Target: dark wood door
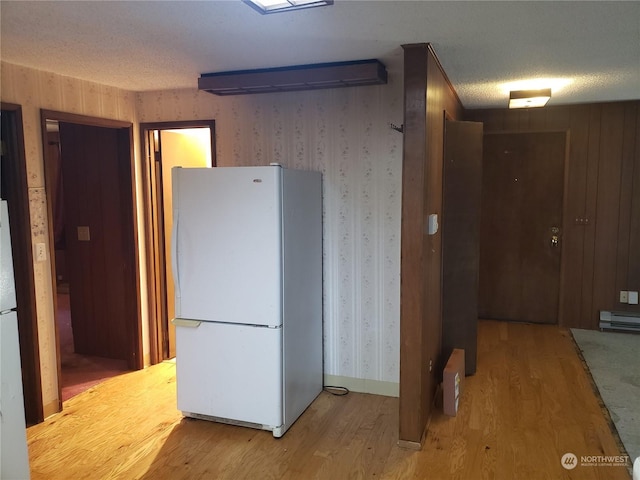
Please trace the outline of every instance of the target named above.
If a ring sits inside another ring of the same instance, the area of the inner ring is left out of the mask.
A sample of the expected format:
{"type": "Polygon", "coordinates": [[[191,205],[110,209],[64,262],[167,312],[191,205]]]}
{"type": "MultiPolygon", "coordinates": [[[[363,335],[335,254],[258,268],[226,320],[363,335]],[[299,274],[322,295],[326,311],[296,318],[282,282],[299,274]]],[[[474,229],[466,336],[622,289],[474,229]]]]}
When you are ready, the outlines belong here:
{"type": "Polygon", "coordinates": [[[127,360],[132,368],[136,367],[135,351],[135,337],[137,317],[136,304],[135,260],[130,160],[130,141],[128,129],[91,126],[60,122],[60,137],[63,180],[65,231],[72,325],[75,351],[79,353],[127,360]]]}
{"type": "Polygon", "coordinates": [[[443,203],[442,226],[443,271],[442,288],[442,358],[445,363],[454,348],[465,349],[465,372],[468,376],[476,372],[477,342],[479,245],[480,208],[482,184],[482,161],[483,123],[450,121],[448,119],[445,123],[445,141],[443,175],[443,203]]]}
{"type": "Polygon", "coordinates": [[[529,133],[486,134],[484,138],[482,203],[480,252],[480,317],[484,318],[543,323],[558,323],[560,273],[562,242],[562,223],[566,134],[562,132],[529,133]]]}

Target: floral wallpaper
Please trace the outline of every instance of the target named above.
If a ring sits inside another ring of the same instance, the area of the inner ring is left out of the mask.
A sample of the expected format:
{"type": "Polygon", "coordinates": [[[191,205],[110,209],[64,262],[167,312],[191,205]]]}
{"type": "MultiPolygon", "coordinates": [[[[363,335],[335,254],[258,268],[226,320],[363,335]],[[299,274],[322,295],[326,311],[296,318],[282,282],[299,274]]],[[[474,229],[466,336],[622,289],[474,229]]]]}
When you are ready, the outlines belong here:
{"type": "MultiPolygon", "coordinates": [[[[135,98],[133,93],[112,87],[1,62],[0,69],[1,101],[22,105],[22,109],[30,211],[33,243],[49,243],[41,131],[40,120],[40,109],[44,109],[135,122],[135,98]]],[[[45,417],[58,411],[57,362],[51,273],[52,265],[50,261],[34,263],[34,275],[43,403],[45,417]]]]}
{"type": "MultiPolygon", "coordinates": [[[[289,167],[318,170],[323,173],[324,203],[324,329],[325,374],[392,383],[399,382],[400,246],[402,135],[389,128],[389,123],[401,123],[403,114],[402,79],[392,75],[388,85],[303,92],[220,97],[194,90],[184,90],[135,93],[103,85],[1,62],[0,67],[1,100],[22,105],[33,242],[48,242],[48,235],[40,229],[47,222],[42,145],[40,126],[40,108],[133,122],[136,181],[139,199],[143,198],[137,127],[138,122],[216,119],[218,165],[262,165],[277,162],[289,167]]],[[[57,412],[57,368],[51,274],[51,261],[34,264],[43,394],[46,415],[57,412]]],[[[148,314],[143,300],[143,351],[148,356],[148,314]]],[[[139,235],[144,235],[142,203],[138,203],[139,235]]],[[[146,296],[145,267],[141,264],[141,295],[146,296]]],[[[144,245],[140,243],[141,263],[145,257],[144,245]]]]}
{"type": "Polygon", "coordinates": [[[388,85],[302,92],[219,97],[206,93],[186,90],[136,93],[138,121],[143,122],[200,119],[214,119],[216,123],[217,162],[219,166],[248,165],[265,165],[276,162],[288,167],[321,171],[323,175],[324,205],[324,329],[325,374],[397,383],[399,379],[400,245],[402,135],[389,127],[389,123],[401,123],[403,114],[402,80],[392,78],[388,85]]]}

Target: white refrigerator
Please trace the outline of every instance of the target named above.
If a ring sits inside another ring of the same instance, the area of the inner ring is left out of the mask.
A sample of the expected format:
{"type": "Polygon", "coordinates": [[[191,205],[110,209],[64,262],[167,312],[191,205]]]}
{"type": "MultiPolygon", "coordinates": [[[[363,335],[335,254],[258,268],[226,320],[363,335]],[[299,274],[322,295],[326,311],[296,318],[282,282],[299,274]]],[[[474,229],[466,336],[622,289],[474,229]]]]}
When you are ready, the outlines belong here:
{"type": "Polygon", "coordinates": [[[17,308],[14,279],[7,202],[3,200],[0,203],[0,480],[24,480],[30,477],[26,437],[25,414],[24,410],[19,339],[18,335],[17,308]]]}
{"type": "Polygon", "coordinates": [[[271,166],[256,167],[173,168],[173,206],[172,263],[175,286],[177,390],[177,407],[186,416],[272,431],[275,437],[281,437],[323,389],[322,336],[322,210],[321,173],[271,166]]]}

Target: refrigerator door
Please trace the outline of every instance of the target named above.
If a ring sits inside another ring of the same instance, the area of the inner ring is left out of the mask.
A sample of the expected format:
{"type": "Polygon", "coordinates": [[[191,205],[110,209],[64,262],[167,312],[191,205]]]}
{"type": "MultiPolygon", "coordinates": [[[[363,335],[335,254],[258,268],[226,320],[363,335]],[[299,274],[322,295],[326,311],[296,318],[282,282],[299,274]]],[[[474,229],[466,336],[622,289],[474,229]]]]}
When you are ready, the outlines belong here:
{"type": "Polygon", "coordinates": [[[17,315],[15,311],[10,311],[0,315],[0,413],[0,473],[0,479],[28,479],[30,475],[27,445],[23,396],[17,320],[17,315]]]}
{"type": "Polygon", "coordinates": [[[282,205],[281,190],[282,176],[281,167],[259,167],[173,168],[173,218],[172,259],[176,289],[176,317],[226,323],[280,326],[282,317],[282,253],[281,248],[282,228],[281,217],[282,205]]]}
{"type": "Polygon", "coordinates": [[[3,199],[0,203],[0,312],[16,308],[16,303],[15,288],[13,272],[13,264],[11,250],[11,244],[9,224],[7,202],[3,199]]]}
{"type": "Polygon", "coordinates": [[[193,322],[193,326],[187,326],[183,323],[176,326],[177,354],[177,406],[185,415],[196,414],[243,423],[256,424],[252,426],[268,430],[283,424],[282,386],[282,328],[273,328],[203,322],[193,322]]]}

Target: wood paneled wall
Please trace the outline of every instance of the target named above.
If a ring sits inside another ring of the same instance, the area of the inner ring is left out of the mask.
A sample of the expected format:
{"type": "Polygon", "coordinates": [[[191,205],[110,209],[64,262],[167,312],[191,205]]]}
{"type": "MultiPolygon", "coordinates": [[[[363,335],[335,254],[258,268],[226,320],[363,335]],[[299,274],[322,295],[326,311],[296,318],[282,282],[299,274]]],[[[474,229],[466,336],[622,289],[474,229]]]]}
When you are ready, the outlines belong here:
{"type": "Polygon", "coordinates": [[[419,447],[430,415],[438,377],[435,367],[440,361],[442,313],[441,302],[441,281],[442,253],[441,234],[427,235],[428,215],[434,213],[441,217],[442,209],[442,176],[444,141],[444,120],[446,111],[451,119],[459,119],[462,113],[461,105],[429,44],[404,45],[404,79],[405,97],[401,249],[401,315],[399,437],[402,445],[419,447]]]}
{"type": "Polygon", "coordinates": [[[559,322],[561,326],[598,329],[600,310],[629,311],[640,312],[640,306],[619,303],[619,292],[623,290],[640,291],[640,101],[564,106],[517,110],[499,109],[465,111],[465,119],[484,122],[484,132],[568,131],[570,143],[566,169],[563,243],[559,322]]]}

